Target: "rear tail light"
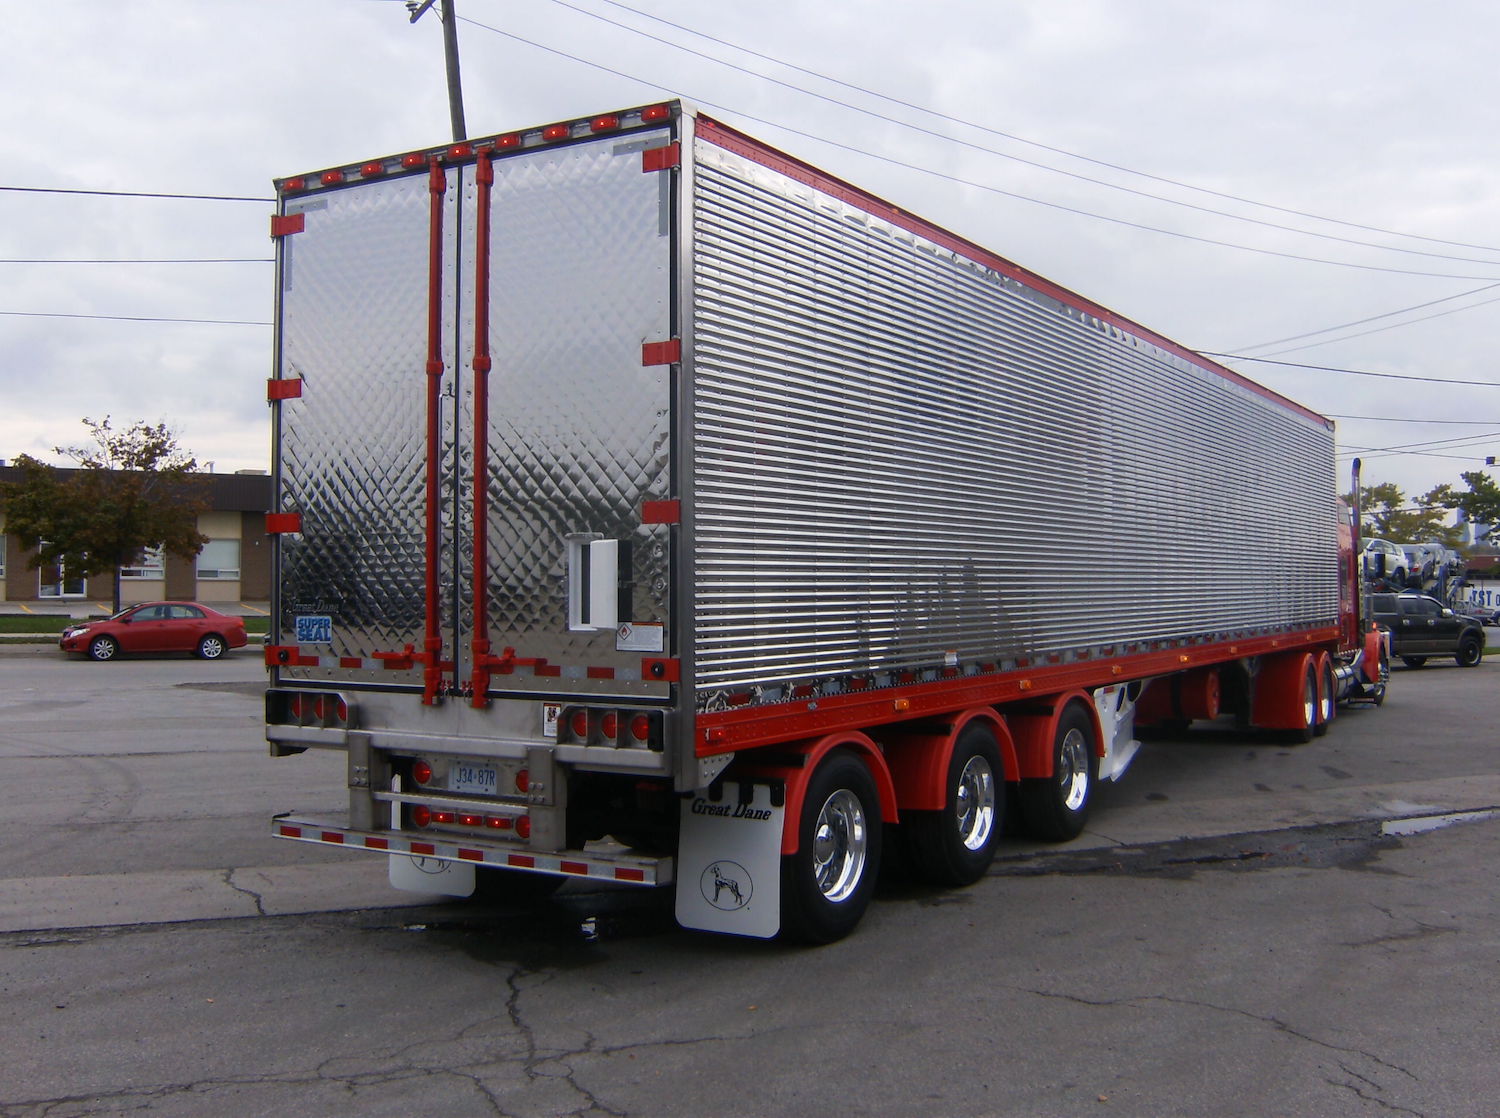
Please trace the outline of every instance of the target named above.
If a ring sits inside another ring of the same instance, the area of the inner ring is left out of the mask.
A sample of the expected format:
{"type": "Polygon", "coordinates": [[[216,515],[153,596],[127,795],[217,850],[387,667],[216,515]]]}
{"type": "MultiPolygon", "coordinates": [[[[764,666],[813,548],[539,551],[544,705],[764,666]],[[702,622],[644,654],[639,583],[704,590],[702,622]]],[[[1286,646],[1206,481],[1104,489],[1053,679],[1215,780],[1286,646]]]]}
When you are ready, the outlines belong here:
{"type": "Polygon", "coordinates": [[[351,707],[343,696],[329,692],[292,692],[272,691],[267,694],[267,721],[273,724],[287,724],[318,728],[348,729],[351,725],[351,707]]]}
{"type": "Polygon", "coordinates": [[[574,708],[567,712],[561,723],[560,742],[564,744],[577,744],[632,748],[647,748],[659,751],[663,748],[664,732],[662,715],[658,712],[619,710],[592,710],[585,708],[574,708]]]}
{"type": "Polygon", "coordinates": [[[412,765],[412,777],[415,782],[420,785],[426,785],[432,780],[433,772],[430,764],[425,761],[419,760],[412,765]]]}
{"type": "Polygon", "coordinates": [[[573,712],[569,720],[569,729],[575,739],[580,742],[586,742],[589,738],[589,716],[586,710],[579,709],[573,712]]]}

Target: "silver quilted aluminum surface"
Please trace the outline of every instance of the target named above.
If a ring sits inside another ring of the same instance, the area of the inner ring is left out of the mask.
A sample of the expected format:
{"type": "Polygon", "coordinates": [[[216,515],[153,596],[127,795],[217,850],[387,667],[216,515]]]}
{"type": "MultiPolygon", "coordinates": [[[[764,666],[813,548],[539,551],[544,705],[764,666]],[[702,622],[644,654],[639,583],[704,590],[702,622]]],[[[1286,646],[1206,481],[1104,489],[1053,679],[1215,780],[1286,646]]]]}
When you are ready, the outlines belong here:
{"type": "MultiPolygon", "coordinates": [[[[671,241],[665,175],[642,173],[641,149],[665,142],[666,130],[497,157],[492,205],[490,423],[488,429],[488,633],[493,653],[545,660],[561,674],[541,677],[526,665],[494,677],[493,686],[514,692],[666,697],[667,684],[640,681],[642,652],[616,650],[616,631],[569,632],[565,543],[570,533],[632,541],[632,621],[670,624],[668,527],[641,525],[641,502],[668,497],[671,423],[668,367],[643,367],[642,343],[669,338],[671,241]]],[[[422,669],[385,671],[370,658],[423,643],[429,193],[424,173],[342,189],[287,205],[307,212],[306,230],[286,239],[282,376],[303,376],[304,396],[281,404],[281,508],[302,513],[302,533],[285,539],[279,642],[291,644],[297,614],[326,614],[332,618],[332,644],[302,649],[321,658],[319,667],[282,668],[284,677],[382,685],[420,683],[422,669]],[[361,667],[336,667],[338,658],[361,660],[361,667]]],[[[461,684],[471,671],[474,414],[475,173],[470,166],[448,170],[444,231],[441,603],[444,652],[461,684]]]]}
{"type": "MultiPolygon", "coordinates": [[[[422,647],[423,602],[428,216],[428,182],[426,174],[369,183],[287,203],[287,213],[305,213],[305,230],[284,239],[281,376],[303,379],[302,397],[282,403],[278,455],[281,509],[302,514],[301,533],[283,538],[278,643],[295,644],[292,626],[297,615],[332,616],[332,643],[306,650],[321,657],[369,658],[377,651],[399,651],[408,641],[422,647]]],[[[324,668],[287,668],[287,678],[338,678],[348,673],[324,668]]],[[[383,682],[410,682],[421,677],[418,671],[379,673],[383,682]]],[[[445,229],[453,227],[451,202],[445,229]]]]}
{"type": "MultiPolygon", "coordinates": [[[[491,295],[493,367],[489,403],[489,627],[495,653],[508,645],[524,658],[542,657],[564,669],[560,678],[538,678],[523,670],[495,681],[496,687],[546,693],[666,696],[666,684],[640,681],[642,653],[616,650],[616,631],[569,632],[565,574],[568,534],[631,541],[632,621],[669,625],[669,528],[641,525],[642,503],[669,497],[670,375],[668,366],[642,366],[642,343],[669,339],[671,244],[666,174],[642,173],[641,150],[666,142],[666,131],[509,156],[495,162],[491,295]],[[614,679],[590,679],[587,668],[614,670],[614,679]]],[[[469,383],[462,394],[461,430],[472,430],[473,389],[469,383]]],[[[465,501],[464,567],[468,567],[470,518],[465,501]]],[[[473,314],[465,311],[465,334],[472,336],[473,314]]],[[[473,474],[466,440],[464,476],[473,474]]]]}
{"type": "Polygon", "coordinates": [[[695,145],[693,423],[693,657],[698,706],[777,700],[790,685],[824,687],[853,674],[925,672],[956,662],[968,670],[1331,624],[1338,609],[1334,446],[1327,425],[797,181],[701,140],[695,145]]]}

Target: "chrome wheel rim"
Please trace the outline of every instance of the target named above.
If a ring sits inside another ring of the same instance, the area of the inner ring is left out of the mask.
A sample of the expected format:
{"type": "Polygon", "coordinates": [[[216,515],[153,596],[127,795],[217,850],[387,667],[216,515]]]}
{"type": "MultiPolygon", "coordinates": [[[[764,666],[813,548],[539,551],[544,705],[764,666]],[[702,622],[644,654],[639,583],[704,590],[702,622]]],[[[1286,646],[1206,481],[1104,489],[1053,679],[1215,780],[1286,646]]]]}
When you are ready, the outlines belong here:
{"type": "Polygon", "coordinates": [[[1076,728],[1069,730],[1064,738],[1059,751],[1058,781],[1061,787],[1063,804],[1067,810],[1075,812],[1081,809],[1088,795],[1090,775],[1087,742],[1084,733],[1076,728]]]}
{"type": "Polygon", "coordinates": [[[862,878],[868,852],[869,838],[863,805],[855,794],[847,789],[839,789],[830,795],[819,811],[813,837],[813,870],[818,889],[825,899],[835,903],[844,901],[855,892],[862,878]]]}
{"type": "Polygon", "coordinates": [[[961,843],[970,851],[981,850],[988,842],[995,823],[996,795],[993,770],[984,758],[976,756],[970,758],[959,778],[956,793],[956,822],[961,843]]]}
{"type": "Polygon", "coordinates": [[[1304,726],[1311,727],[1316,724],[1318,704],[1317,687],[1314,678],[1309,674],[1305,679],[1304,700],[1304,726]]]}

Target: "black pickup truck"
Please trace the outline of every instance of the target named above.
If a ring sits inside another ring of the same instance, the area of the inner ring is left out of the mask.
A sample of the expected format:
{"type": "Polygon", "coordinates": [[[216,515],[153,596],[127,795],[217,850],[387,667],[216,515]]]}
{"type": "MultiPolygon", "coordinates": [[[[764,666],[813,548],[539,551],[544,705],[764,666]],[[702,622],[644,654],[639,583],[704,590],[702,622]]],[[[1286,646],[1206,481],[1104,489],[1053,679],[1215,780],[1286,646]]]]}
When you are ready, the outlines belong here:
{"type": "Polygon", "coordinates": [[[1485,648],[1485,638],[1481,623],[1476,619],[1458,614],[1435,598],[1419,592],[1406,592],[1398,594],[1373,594],[1371,600],[1375,622],[1391,632],[1391,651],[1411,667],[1421,667],[1431,655],[1452,656],[1461,667],[1472,667],[1480,664],[1485,648]]]}

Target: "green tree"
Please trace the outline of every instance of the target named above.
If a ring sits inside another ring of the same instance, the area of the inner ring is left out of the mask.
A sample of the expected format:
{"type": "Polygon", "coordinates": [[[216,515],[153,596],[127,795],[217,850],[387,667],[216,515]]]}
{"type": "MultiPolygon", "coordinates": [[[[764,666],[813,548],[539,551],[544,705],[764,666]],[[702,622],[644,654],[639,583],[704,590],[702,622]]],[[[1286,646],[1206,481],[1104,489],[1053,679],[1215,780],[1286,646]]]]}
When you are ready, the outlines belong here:
{"type": "Polygon", "coordinates": [[[197,460],[180,448],[167,425],[138,421],[122,431],[114,428],[107,417],[98,421],[84,418],[94,444],[82,447],[55,447],[54,452],[77,463],[74,469],[62,470],[23,454],[13,464],[23,473],[19,482],[0,485],[0,508],[5,511],[7,530],[23,539],[42,541],[28,566],[61,565],[74,577],[113,573],[113,610],[121,609],[120,567],[135,564],[148,548],[185,558],[196,556],[208,539],[196,530],[198,517],[209,508],[206,480],[197,471],[197,460]]]}
{"type": "Polygon", "coordinates": [[[1492,543],[1500,539],[1500,485],[1484,471],[1469,471],[1461,474],[1461,478],[1468,488],[1466,492],[1460,492],[1447,485],[1441,487],[1441,502],[1446,508],[1462,510],[1468,521],[1488,526],[1488,530],[1482,538],[1483,542],[1492,543]]]}
{"type": "Polygon", "coordinates": [[[1440,541],[1446,546],[1455,546],[1459,535],[1457,528],[1445,524],[1447,510],[1453,506],[1444,503],[1448,486],[1440,486],[1409,504],[1403,491],[1392,482],[1360,487],[1361,531],[1364,538],[1377,537],[1400,543],[1440,541]]]}

